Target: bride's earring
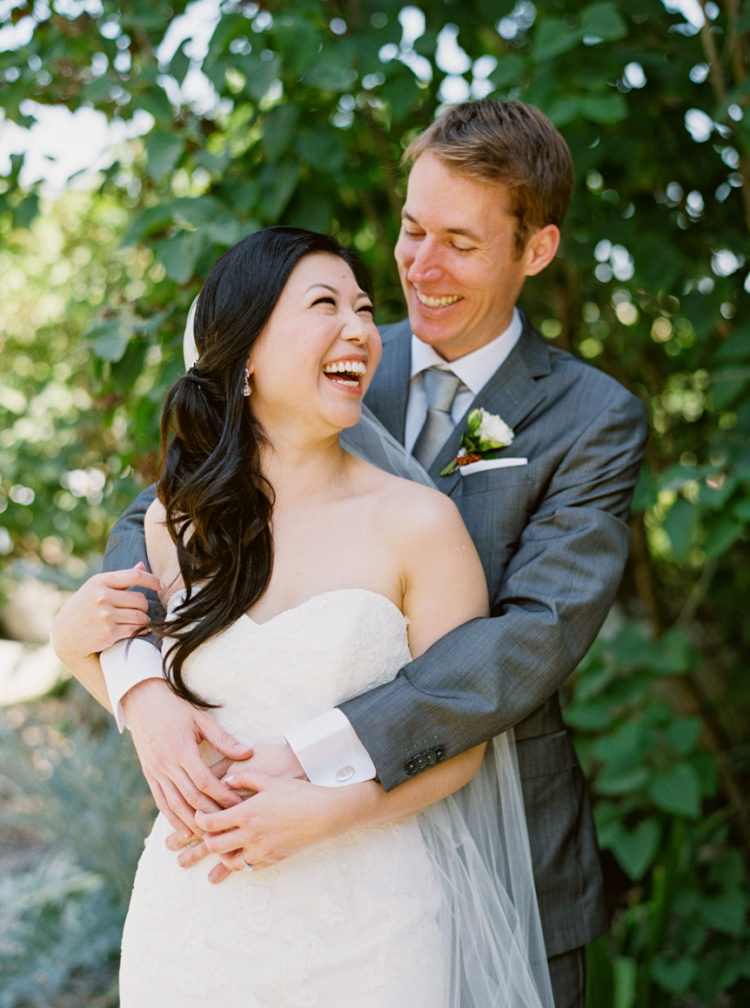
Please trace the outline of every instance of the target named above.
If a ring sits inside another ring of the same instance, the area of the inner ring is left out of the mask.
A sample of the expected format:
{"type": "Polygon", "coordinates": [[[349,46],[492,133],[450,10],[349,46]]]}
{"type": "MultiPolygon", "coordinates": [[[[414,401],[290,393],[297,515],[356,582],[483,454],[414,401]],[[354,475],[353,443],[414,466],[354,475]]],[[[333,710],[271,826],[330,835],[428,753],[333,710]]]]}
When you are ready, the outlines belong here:
{"type": "Polygon", "coordinates": [[[245,397],[249,397],[251,394],[251,390],[249,382],[250,375],[249,370],[245,367],[244,374],[244,378],[242,386],[242,395],[245,397]]]}

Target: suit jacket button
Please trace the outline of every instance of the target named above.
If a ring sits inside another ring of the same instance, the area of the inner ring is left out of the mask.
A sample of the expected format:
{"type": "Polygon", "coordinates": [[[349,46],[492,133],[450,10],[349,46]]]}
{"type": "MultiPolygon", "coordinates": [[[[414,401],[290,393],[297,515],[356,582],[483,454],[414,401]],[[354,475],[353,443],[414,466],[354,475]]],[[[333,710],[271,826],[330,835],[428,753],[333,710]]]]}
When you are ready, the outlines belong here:
{"type": "Polygon", "coordinates": [[[438,744],[434,750],[436,761],[439,762],[445,759],[446,755],[446,751],[444,746],[438,744]]]}
{"type": "Polygon", "coordinates": [[[415,758],[411,756],[404,764],[404,769],[407,774],[411,776],[417,773],[417,762],[415,758]]]}
{"type": "Polygon", "coordinates": [[[425,769],[427,765],[427,761],[426,757],[424,753],[418,753],[415,758],[417,770],[421,771],[425,769]]]}
{"type": "Polygon", "coordinates": [[[437,761],[437,757],[436,750],[432,749],[428,749],[424,754],[425,760],[427,766],[431,766],[435,765],[437,761]]]}

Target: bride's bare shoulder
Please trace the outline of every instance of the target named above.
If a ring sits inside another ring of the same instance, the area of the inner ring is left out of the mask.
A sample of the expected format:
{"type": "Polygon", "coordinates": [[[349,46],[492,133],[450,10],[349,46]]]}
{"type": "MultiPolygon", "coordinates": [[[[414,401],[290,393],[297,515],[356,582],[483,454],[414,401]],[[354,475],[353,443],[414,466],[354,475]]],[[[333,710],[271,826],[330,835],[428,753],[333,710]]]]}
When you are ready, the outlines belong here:
{"type": "Polygon", "coordinates": [[[146,512],[144,520],[144,528],[147,540],[152,540],[156,542],[164,537],[168,540],[170,539],[168,529],[166,523],[166,512],[163,504],[157,496],[151,503],[146,512]]]}
{"type": "Polygon", "coordinates": [[[379,483],[379,510],[392,529],[398,533],[423,541],[444,534],[451,534],[464,529],[463,521],[457,508],[451,499],[437,489],[383,472],[379,483]]]}
{"type": "Polygon", "coordinates": [[[157,574],[165,585],[171,585],[175,578],[179,573],[179,567],[176,550],[166,522],[166,512],[164,506],[157,497],[150,505],[146,512],[144,520],[144,527],[148,560],[152,571],[157,574]]]}

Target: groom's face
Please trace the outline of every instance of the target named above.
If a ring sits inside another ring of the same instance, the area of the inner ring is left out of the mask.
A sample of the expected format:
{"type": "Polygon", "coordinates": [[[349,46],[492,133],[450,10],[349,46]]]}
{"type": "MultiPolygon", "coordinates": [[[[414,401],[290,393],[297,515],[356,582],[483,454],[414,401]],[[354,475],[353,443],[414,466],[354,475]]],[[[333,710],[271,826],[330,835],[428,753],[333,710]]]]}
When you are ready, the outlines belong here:
{"type": "Polygon", "coordinates": [[[458,174],[428,150],[419,156],[410,171],[400,233],[394,252],[407,305],[411,328],[417,337],[432,346],[444,359],[451,361],[490,342],[507,328],[519,293],[530,270],[528,247],[519,255],[515,244],[516,218],[511,214],[507,188],[502,183],[488,182],[458,174]]]}

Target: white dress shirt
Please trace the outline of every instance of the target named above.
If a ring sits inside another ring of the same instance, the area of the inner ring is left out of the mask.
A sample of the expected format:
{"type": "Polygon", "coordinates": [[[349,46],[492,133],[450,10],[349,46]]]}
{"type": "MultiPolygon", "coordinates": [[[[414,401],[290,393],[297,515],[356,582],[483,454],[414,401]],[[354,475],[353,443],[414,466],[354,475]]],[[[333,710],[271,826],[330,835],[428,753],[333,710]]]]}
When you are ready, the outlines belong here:
{"type": "Polygon", "coordinates": [[[463,382],[452,403],[451,413],[453,420],[457,423],[478,393],[511,352],[520,337],[523,327],[520,315],[515,308],[512,319],[507,329],[488,344],[451,362],[445,361],[433,347],[424,343],[412,334],[410,382],[406,412],[404,445],[411,451],[423,425],[427,410],[423,372],[432,367],[440,367],[454,373],[463,382]]]}
{"type": "MultiPolygon", "coordinates": [[[[489,378],[502,364],[515,346],[522,332],[522,319],[515,308],[509,327],[491,342],[449,364],[431,347],[412,336],[410,383],[405,423],[405,445],[410,451],[423,425],[427,407],[422,373],[429,367],[438,366],[449,369],[459,377],[463,385],[455,397],[451,413],[456,423],[489,378]]],[[[335,707],[286,734],[286,738],[311,782],[325,786],[339,786],[376,778],[376,768],[343,711],[335,707]]],[[[111,703],[120,732],[126,725],[121,702],[127,691],[146,678],[164,678],[160,651],[151,643],[135,639],[128,649],[122,641],[101,653],[101,664],[111,703]]]]}

